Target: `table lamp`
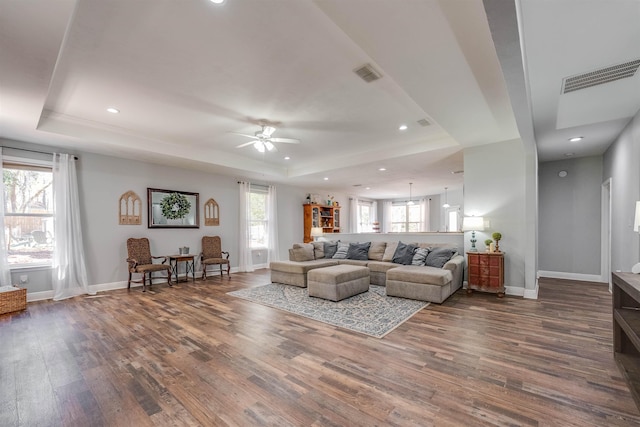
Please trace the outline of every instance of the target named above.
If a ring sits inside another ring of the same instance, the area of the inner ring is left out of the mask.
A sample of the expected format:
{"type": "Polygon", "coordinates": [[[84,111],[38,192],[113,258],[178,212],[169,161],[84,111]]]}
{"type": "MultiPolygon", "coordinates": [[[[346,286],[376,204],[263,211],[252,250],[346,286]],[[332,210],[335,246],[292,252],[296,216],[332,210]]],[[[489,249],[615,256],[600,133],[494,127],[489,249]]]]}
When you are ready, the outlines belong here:
{"type": "Polygon", "coordinates": [[[463,217],[463,225],[462,227],[463,231],[472,231],[471,242],[471,248],[468,250],[471,252],[476,252],[477,250],[475,245],[476,241],[475,232],[484,230],[484,217],[478,217],[473,216],[469,217],[463,217]]]}
{"type": "Polygon", "coordinates": [[[313,227],[311,229],[311,234],[310,232],[311,238],[312,236],[315,242],[317,239],[317,237],[319,237],[323,235],[323,228],[321,227],[313,227]]]}

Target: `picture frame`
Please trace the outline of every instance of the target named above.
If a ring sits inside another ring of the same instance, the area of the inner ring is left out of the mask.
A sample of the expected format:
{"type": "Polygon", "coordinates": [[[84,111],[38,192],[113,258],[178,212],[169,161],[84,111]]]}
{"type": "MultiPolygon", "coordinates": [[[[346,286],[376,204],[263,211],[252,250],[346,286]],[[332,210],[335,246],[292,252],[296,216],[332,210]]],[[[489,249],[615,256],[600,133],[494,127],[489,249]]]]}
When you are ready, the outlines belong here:
{"type": "Polygon", "coordinates": [[[152,188],[147,188],[148,204],[148,228],[199,228],[199,193],[152,188]]]}

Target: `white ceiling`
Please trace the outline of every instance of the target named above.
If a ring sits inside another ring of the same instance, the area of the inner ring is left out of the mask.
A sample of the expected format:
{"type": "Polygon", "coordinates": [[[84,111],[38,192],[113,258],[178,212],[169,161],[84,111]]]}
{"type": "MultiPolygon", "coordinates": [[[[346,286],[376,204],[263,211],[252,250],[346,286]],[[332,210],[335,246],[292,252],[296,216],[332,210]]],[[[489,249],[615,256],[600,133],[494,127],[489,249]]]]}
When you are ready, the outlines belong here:
{"type": "MultiPolygon", "coordinates": [[[[205,0],[0,0],[0,137],[91,152],[176,165],[257,180],[377,198],[406,196],[411,181],[414,195],[443,193],[444,187],[461,188],[464,175],[450,172],[463,170],[462,148],[519,138],[502,72],[481,0],[280,0],[227,0],[220,6],[205,0]],[[230,132],[254,134],[263,120],[277,127],[274,137],[301,139],[301,144],[276,144],[279,151],[260,154],[253,147],[235,148],[248,139],[230,132]],[[369,63],[384,76],[373,83],[364,83],[352,70],[369,63]],[[432,125],[423,128],[416,122],[426,118],[432,125]],[[117,107],[121,114],[106,113],[106,107],[117,107]],[[399,132],[400,123],[410,127],[399,132]]],[[[637,77],[560,96],[559,86],[563,77],[640,57],[638,38],[638,1],[589,2],[574,0],[559,2],[525,0],[521,3],[524,50],[534,124],[541,160],[563,158],[568,136],[578,132],[587,138],[581,146],[569,149],[577,155],[600,154],[639,108],[637,77]],[[567,19],[588,24],[568,29],[567,19]]]]}

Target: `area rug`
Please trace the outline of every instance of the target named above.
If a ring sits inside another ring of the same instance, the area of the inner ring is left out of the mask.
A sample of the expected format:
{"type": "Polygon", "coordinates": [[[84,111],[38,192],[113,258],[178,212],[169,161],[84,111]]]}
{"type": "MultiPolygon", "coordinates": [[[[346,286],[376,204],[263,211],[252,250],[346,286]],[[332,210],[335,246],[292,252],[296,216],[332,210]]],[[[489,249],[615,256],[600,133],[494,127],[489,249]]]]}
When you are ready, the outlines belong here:
{"type": "Polygon", "coordinates": [[[427,302],[386,296],[386,287],[371,285],[369,291],[337,302],[330,301],[313,297],[309,297],[307,288],[272,283],[267,285],[233,291],[227,294],[260,304],[272,307],[322,322],[374,337],[381,338],[393,330],[419,311],[430,304],[427,302]]]}

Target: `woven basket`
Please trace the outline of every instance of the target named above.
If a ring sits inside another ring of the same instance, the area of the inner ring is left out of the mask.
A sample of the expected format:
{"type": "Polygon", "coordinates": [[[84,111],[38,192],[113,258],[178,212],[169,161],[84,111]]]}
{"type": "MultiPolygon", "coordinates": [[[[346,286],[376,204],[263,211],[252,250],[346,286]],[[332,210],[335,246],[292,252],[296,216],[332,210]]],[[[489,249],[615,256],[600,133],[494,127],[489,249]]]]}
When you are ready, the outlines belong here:
{"type": "Polygon", "coordinates": [[[9,313],[26,309],[26,298],[27,290],[24,288],[18,288],[13,291],[4,292],[0,292],[0,314],[9,313]]]}

